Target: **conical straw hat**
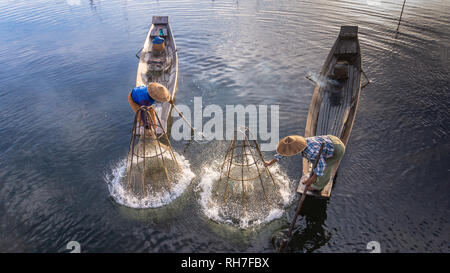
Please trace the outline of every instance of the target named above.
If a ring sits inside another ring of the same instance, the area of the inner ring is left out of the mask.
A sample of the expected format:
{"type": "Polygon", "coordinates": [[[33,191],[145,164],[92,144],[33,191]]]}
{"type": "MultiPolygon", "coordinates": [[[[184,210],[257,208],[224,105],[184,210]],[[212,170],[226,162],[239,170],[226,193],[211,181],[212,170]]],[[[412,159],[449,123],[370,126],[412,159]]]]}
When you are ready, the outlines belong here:
{"type": "Polygon", "coordinates": [[[161,102],[166,102],[170,101],[171,97],[171,96],[167,88],[160,84],[155,82],[152,82],[148,84],[147,89],[148,94],[155,100],[161,102]]]}
{"type": "Polygon", "coordinates": [[[304,137],[296,135],[292,135],[284,138],[279,142],[276,149],[277,153],[283,156],[292,156],[297,154],[301,152],[305,149],[306,145],[306,141],[304,137]]]}

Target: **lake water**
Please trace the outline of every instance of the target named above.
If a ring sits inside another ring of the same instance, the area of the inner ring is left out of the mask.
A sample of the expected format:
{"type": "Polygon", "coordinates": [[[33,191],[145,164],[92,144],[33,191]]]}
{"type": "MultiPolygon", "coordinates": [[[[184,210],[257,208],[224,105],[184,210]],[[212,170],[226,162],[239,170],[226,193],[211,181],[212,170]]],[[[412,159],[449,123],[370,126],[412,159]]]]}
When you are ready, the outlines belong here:
{"type": "MultiPolygon", "coordinates": [[[[133,209],[117,204],[110,195],[106,177],[112,173],[128,151],[133,115],[126,98],[136,79],[137,60],[134,54],[141,48],[153,15],[169,15],[179,52],[179,86],[177,103],[192,106],[194,96],[201,96],[204,104],[280,104],[280,137],[291,134],[303,134],[314,86],[304,77],[309,73],[318,73],[342,25],[358,25],[363,67],[373,82],[362,91],[356,120],[331,198],[327,201],[308,199],[297,223],[291,247],[294,252],[368,252],[366,246],[369,241],[379,241],[382,252],[449,252],[450,208],[449,166],[450,38],[450,1],[408,0],[398,34],[396,30],[403,1],[354,0],[340,1],[187,1],[93,1],[78,0],[44,1],[21,1],[3,0],[0,7],[0,252],[66,252],[66,242],[77,240],[85,252],[273,252],[272,235],[288,227],[296,206],[290,205],[282,216],[262,226],[241,229],[214,222],[206,216],[198,200],[202,196],[199,187],[206,163],[222,159],[227,142],[195,143],[187,147],[185,142],[173,142],[174,150],[188,159],[196,176],[181,196],[169,205],[152,209],[133,209]]],[[[298,179],[301,161],[297,157],[286,159],[280,167],[290,180],[298,179]]],[[[267,159],[275,153],[265,152],[267,159]]]]}

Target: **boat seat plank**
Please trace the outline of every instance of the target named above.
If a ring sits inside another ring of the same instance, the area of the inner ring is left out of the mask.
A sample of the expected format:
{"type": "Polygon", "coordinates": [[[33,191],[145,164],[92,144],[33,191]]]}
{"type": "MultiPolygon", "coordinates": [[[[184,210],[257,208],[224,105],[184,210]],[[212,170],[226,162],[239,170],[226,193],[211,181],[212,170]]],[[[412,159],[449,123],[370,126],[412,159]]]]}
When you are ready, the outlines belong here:
{"type": "Polygon", "coordinates": [[[169,22],[169,17],[167,16],[153,16],[152,19],[152,24],[155,25],[167,25],[169,22]]]}
{"type": "Polygon", "coordinates": [[[355,43],[351,40],[343,40],[340,44],[338,48],[336,48],[335,54],[338,55],[344,55],[341,57],[342,59],[346,58],[345,54],[346,55],[358,54],[358,47],[356,43],[355,43]]]}
{"type": "Polygon", "coordinates": [[[339,38],[346,39],[355,39],[357,38],[358,30],[358,26],[341,26],[340,32],[339,34],[339,38]]]}
{"type": "Polygon", "coordinates": [[[167,35],[168,35],[166,26],[162,25],[156,25],[152,30],[150,36],[153,37],[159,36],[163,37],[167,37],[167,35]],[[160,30],[162,30],[163,35],[160,35],[160,30]]]}

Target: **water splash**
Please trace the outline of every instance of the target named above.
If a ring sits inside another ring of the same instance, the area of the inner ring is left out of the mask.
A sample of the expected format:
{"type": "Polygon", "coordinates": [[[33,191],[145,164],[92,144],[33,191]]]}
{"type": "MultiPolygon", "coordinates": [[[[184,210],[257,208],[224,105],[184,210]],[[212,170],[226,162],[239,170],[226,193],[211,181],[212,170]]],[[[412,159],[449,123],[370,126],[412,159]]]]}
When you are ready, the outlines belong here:
{"type": "MultiPolygon", "coordinates": [[[[220,171],[220,163],[216,161],[202,169],[201,180],[196,189],[200,196],[199,201],[203,213],[209,218],[214,221],[231,225],[244,229],[255,227],[268,223],[282,216],[284,212],[285,207],[289,205],[293,199],[294,195],[294,187],[286,175],[280,170],[279,166],[273,166],[270,168],[276,184],[269,193],[270,207],[267,207],[263,195],[259,194],[258,198],[253,200],[254,202],[248,204],[245,215],[241,213],[240,204],[232,204],[231,196],[225,205],[223,201],[223,194],[217,194],[223,186],[223,179],[219,181],[220,171]]],[[[230,195],[232,195],[233,191],[239,193],[242,188],[240,183],[236,183],[236,185],[230,188],[230,195]]],[[[247,192],[254,190],[260,186],[255,184],[244,186],[247,192]]],[[[268,182],[265,186],[269,185],[268,182]]]]}
{"type": "Polygon", "coordinates": [[[172,183],[170,191],[161,191],[146,196],[142,198],[132,194],[127,190],[125,181],[126,179],[126,159],[123,159],[114,166],[113,167],[111,173],[106,175],[105,178],[110,194],[115,201],[120,204],[128,207],[141,209],[161,207],[170,203],[181,195],[196,175],[191,170],[189,161],[184,158],[184,156],[177,154],[179,153],[174,152],[177,160],[182,170],[176,177],[172,183]]]}

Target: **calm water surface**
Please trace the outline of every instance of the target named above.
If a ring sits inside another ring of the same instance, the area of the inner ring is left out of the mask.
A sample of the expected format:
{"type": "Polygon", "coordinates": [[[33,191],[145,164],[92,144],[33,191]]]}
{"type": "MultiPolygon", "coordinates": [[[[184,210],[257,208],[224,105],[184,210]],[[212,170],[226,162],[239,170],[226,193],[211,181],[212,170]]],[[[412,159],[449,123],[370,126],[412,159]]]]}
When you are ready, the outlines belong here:
{"type": "MultiPolygon", "coordinates": [[[[280,136],[303,133],[313,86],[303,76],[319,72],[342,24],[358,24],[364,69],[373,82],[361,94],[360,105],[349,143],[330,201],[307,200],[297,226],[292,244],[292,252],[367,252],[366,243],[376,239],[384,252],[449,252],[449,178],[450,26],[449,1],[408,0],[399,33],[395,32],[403,1],[254,1],[127,1],[123,0],[107,1],[19,1],[3,0],[0,6],[0,252],[64,252],[68,241],[78,240],[84,252],[273,252],[272,234],[287,227],[295,209],[292,205],[282,217],[264,226],[247,230],[240,230],[212,222],[201,212],[196,189],[203,165],[222,156],[226,143],[193,144],[184,151],[186,142],[174,142],[174,149],[186,157],[197,176],[182,196],[168,206],[157,209],[135,210],[118,205],[110,197],[105,177],[127,153],[133,115],[125,97],[135,83],[137,60],[134,55],[142,45],[153,15],[169,15],[179,51],[179,91],[176,103],[192,105],[194,96],[203,96],[203,104],[280,104],[280,136]]],[[[301,158],[288,158],[281,167],[293,181],[299,176],[301,158]]]]}

